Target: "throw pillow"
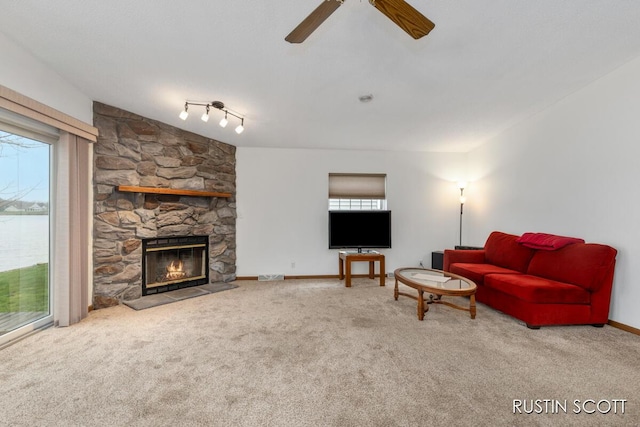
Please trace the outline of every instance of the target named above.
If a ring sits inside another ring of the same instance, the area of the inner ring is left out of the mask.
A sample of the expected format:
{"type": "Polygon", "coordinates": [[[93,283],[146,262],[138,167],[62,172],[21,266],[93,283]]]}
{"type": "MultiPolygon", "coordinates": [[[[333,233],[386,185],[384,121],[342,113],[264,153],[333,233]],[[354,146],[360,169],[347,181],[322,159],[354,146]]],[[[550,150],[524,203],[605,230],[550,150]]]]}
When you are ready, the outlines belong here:
{"type": "Polygon", "coordinates": [[[557,250],[574,243],[585,243],[584,239],[556,235],[544,233],[534,233],[528,232],[519,237],[517,241],[519,243],[526,247],[541,250],[557,250]]]}

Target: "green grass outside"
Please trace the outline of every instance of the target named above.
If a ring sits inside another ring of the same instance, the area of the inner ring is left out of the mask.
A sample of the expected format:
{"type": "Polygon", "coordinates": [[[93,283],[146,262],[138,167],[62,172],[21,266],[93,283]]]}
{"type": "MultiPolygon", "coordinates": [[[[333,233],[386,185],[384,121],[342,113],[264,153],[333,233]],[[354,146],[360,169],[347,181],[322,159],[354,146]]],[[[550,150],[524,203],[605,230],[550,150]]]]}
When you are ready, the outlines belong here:
{"type": "Polygon", "coordinates": [[[49,306],[48,263],[2,272],[0,272],[0,313],[15,312],[49,312],[49,306]]]}

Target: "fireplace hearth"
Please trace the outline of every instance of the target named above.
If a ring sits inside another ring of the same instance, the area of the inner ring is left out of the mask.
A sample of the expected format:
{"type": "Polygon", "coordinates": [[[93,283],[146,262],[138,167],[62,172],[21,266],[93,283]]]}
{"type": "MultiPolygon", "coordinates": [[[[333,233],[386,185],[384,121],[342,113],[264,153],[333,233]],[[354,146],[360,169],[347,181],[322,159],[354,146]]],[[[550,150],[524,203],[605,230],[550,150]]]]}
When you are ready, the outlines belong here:
{"type": "Polygon", "coordinates": [[[143,255],[142,260],[142,296],[149,295],[209,283],[209,267],[208,263],[209,243],[209,236],[180,236],[178,237],[170,237],[147,239],[142,240],[143,255]]]}

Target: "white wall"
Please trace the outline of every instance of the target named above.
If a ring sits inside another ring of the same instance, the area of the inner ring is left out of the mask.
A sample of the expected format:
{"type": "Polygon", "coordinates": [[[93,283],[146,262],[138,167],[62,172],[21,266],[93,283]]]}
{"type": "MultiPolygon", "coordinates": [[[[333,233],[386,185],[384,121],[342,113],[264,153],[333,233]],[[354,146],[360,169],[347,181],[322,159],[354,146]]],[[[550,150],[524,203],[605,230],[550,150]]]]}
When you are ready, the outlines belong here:
{"type": "Polygon", "coordinates": [[[473,182],[468,200],[468,241],[481,245],[492,230],[500,230],[517,234],[530,231],[545,232],[584,238],[588,242],[609,244],[618,250],[610,319],[640,329],[640,262],[640,200],[637,189],[640,179],[640,60],[636,59],[578,92],[495,138],[487,144],[469,153],[469,176],[473,182]]]}
{"type": "MultiPolygon", "coordinates": [[[[466,156],[461,154],[425,153],[407,153],[372,151],[269,149],[240,147],[237,151],[237,276],[255,276],[261,274],[311,275],[334,275],[338,273],[338,250],[328,250],[328,176],[330,172],[387,173],[388,208],[392,211],[392,248],[384,250],[387,273],[404,266],[417,266],[425,255],[456,244],[458,232],[458,190],[454,184],[464,171],[466,156]]],[[[367,263],[355,263],[354,273],[365,273],[367,263]]]]}
{"type": "Polygon", "coordinates": [[[91,124],[93,123],[92,100],[62,78],[45,64],[17,45],[0,31],[0,84],[44,104],[85,122],[91,124]]]}

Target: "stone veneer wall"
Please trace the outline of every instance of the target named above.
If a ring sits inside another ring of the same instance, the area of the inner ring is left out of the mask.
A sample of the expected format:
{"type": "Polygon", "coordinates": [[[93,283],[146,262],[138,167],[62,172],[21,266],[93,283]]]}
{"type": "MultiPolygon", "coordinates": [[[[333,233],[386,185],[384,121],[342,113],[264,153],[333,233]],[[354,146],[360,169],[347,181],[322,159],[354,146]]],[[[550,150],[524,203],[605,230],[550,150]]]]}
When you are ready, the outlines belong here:
{"type": "Polygon", "coordinates": [[[141,294],[142,239],[147,238],[186,235],[209,235],[210,282],[235,280],[236,261],[235,147],[215,140],[209,139],[114,107],[94,102],[94,124],[99,130],[98,142],[94,145],[93,296],[94,309],[115,305],[123,301],[139,298],[141,294]],[[201,190],[231,193],[231,198],[187,197],[118,192],[117,185],[201,190]]]}

